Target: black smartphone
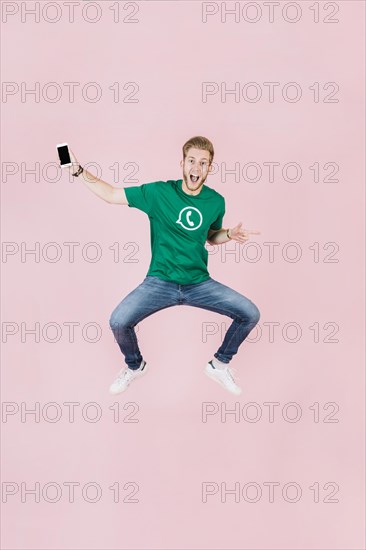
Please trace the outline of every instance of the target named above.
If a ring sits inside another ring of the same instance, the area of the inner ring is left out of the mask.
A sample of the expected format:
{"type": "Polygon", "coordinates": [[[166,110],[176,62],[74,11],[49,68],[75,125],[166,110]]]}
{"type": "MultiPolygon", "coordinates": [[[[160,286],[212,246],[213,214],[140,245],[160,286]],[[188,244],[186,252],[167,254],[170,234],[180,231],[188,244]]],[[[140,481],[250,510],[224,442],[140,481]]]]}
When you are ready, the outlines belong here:
{"type": "Polygon", "coordinates": [[[56,145],[60,161],[60,163],[61,167],[65,167],[73,165],[72,164],[68,148],[68,144],[66,143],[61,143],[56,145]]]}

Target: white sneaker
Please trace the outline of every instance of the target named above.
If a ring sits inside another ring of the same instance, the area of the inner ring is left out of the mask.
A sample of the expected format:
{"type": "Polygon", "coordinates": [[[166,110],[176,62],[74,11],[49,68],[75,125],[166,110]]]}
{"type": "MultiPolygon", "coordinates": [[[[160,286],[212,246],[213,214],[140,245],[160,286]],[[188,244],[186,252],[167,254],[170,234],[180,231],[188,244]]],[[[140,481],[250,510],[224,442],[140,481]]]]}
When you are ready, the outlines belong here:
{"type": "Polygon", "coordinates": [[[204,371],[207,375],[209,377],[220,384],[226,389],[230,392],[238,395],[242,393],[242,389],[237,385],[233,377],[232,372],[229,367],[225,367],[222,369],[214,368],[211,361],[206,364],[204,371]]]}
{"type": "Polygon", "coordinates": [[[141,376],[146,373],[147,369],[147,364],[144,360],[143,363],[138,369],[134,370],[127,367],[120,371],[117,377],[111,385],[109,389],[109,393],[114,394],[118,394],[126,390],[132,380],[141,376]]]}

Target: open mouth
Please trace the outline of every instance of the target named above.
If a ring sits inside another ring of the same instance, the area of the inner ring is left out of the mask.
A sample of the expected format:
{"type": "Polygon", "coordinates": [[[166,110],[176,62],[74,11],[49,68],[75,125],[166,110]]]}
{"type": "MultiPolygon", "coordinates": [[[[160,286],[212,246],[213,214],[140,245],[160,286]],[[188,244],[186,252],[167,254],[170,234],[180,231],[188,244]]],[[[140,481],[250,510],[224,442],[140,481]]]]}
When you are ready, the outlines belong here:
{"type": "Polygon", "coordinates": [[[193,183],[195,183],[199,180],[199,176],[197,176],[190,174],[190,178],[193,183]]]}

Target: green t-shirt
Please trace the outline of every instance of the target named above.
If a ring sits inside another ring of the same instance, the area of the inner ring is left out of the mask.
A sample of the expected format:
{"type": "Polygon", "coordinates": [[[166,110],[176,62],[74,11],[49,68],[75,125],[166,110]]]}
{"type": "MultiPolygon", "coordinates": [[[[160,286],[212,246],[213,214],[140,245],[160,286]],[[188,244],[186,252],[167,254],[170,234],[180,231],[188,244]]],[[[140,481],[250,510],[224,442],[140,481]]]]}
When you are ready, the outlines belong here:
{"type": "Polygon", "coordinates": [[[180,284],[194,284],[207,280],[210,276],[207,269],[208,252],[204,246],[207,238],[209,229],[221,229],[223,217],[225,213],[225,198],[213,189],[203,184],[200,193],[195,196],[189,195],[182,190],[182,180],[177,180],[161,181],[124,188],[129,206],[140,209],[148,215],[150,222],[150,238],[152,258],[147,274],[180,284]]]}

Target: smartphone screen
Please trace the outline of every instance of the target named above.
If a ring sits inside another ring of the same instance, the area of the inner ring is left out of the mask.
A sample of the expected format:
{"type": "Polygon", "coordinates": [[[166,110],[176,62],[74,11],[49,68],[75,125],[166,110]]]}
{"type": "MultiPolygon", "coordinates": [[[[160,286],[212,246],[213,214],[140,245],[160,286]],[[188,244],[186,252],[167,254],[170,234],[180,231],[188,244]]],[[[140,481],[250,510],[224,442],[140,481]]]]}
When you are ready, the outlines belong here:
{"type": "Polygon", "coordinates": [[[61,166],[71,164],[71,159],[69,154],[68,145],[66,144],[62,144],[57,146],[58,154],[59,154],[60,162],[61,166]]]}

